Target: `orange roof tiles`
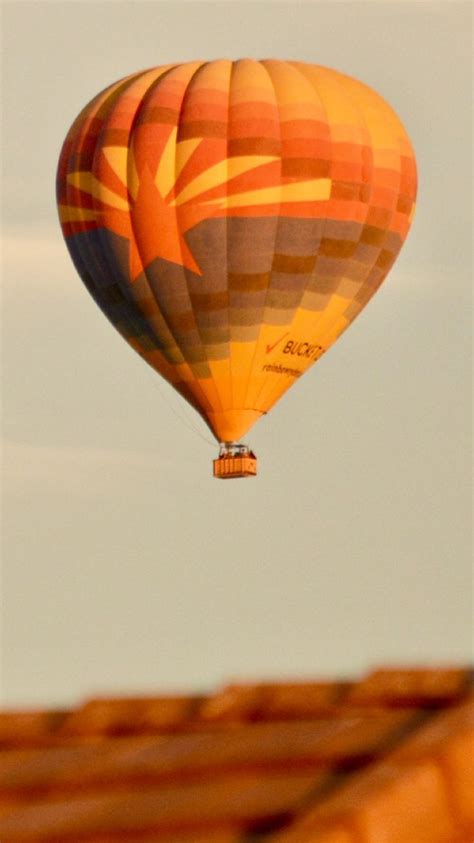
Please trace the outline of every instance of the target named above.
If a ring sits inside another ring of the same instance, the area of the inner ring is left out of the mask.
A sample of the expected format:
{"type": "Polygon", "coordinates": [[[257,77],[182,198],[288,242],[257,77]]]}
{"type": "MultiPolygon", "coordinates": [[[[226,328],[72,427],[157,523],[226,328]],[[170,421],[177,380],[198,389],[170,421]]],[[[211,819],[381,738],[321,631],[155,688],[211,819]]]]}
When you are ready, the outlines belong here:
{"type": "Polygon", "coordinates": [[[237,843],[472,843],[474,837],[474,699],[471,673],[465,669],[438,669],[377,670],[359,682],[271,683],[232,685],[210,696],[95,699],[73,711],[4,712],[0,716],[0,843],[237,843]]]}

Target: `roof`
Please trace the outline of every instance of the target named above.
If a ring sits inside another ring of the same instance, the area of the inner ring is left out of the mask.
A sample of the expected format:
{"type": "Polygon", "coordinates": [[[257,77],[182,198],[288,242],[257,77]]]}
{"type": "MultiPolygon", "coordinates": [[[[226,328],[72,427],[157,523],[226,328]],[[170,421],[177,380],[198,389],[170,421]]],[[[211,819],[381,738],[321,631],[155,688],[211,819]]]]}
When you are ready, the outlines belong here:
{"type": "Polygon", "coordinates": [[[230,685],[210,695],[93,699],[75,709],[5,712],[0,715],[0,836],[2,843],[41,841],[45,843],[252,843],[472,843],[474,836],[474,705],[472,674],[468,669],[453,667],[434,669],[379,669],[356,681],[286,682],[230,685]]]}

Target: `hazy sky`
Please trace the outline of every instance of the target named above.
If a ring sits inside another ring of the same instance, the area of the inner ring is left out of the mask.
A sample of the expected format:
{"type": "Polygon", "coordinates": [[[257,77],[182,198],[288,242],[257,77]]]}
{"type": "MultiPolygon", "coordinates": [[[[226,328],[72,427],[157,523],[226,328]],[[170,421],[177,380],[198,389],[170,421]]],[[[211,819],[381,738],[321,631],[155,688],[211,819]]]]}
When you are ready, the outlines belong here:
{"type": "Polygon", "coordinates": [[[8,705],[69,704],[88,694],[201,689],[232,679],[353,674],[375,664],[464,661],[470,659],[470,328],[470,3],[447,2],[100,2],[3,2],[3,221],[4,451],[3,542],[3,702],[8,705]],[[54,196],[55,167],[63,137],[80,108],[102,87],[135,70],[179,60],[241,56],[292,58],[331,66],[364,80],[390,101],[407,128],[417,153],[420,180],[418,210],[411,234],[389,278],[361,316],[332,349],[247,437],[260,458],[259,478],[225,483],[210,478],[215,448],[201,419],[135,355],[104,318],[75,273],[57,224],[54,196]]]}

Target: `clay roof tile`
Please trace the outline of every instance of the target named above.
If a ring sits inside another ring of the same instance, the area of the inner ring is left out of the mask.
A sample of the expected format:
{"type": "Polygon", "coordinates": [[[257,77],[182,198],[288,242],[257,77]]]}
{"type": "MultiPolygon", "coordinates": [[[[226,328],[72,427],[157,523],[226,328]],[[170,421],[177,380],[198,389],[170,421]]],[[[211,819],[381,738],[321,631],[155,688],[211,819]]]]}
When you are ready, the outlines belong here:
{"type": "Polygon", "coordinates": [[[0,840],[4,843],[316,843],[470,843],[474,838],[474,707],[471,671],[460,667],[380,669],[356,682],[341,681],[234,683],[208,696],[165,696],[92,699],[72,711],[3,712],[0,716],[0,840]]]}

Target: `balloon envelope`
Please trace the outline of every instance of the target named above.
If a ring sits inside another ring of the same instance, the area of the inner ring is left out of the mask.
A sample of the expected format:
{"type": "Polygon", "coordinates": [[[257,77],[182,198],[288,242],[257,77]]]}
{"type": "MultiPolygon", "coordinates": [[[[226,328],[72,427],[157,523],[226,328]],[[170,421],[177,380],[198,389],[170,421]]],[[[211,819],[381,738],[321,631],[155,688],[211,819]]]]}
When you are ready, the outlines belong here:
{"type": "Polygon", "coordinates": [[[70,254],[85,285],[110,321],[137,352],[197,409],[220,441],[237,441],[324,353],[358,315],[385,278],[407,235],[415,207],[416,171],[413,150],[401,122],[383,99],[366,85],[334,70],[293,61],[243,59],[188,63],[154,68],[123,79],[99,94],[79,115],[65,139],[58,167],[57,191],[60,219],[70,254]]]}

